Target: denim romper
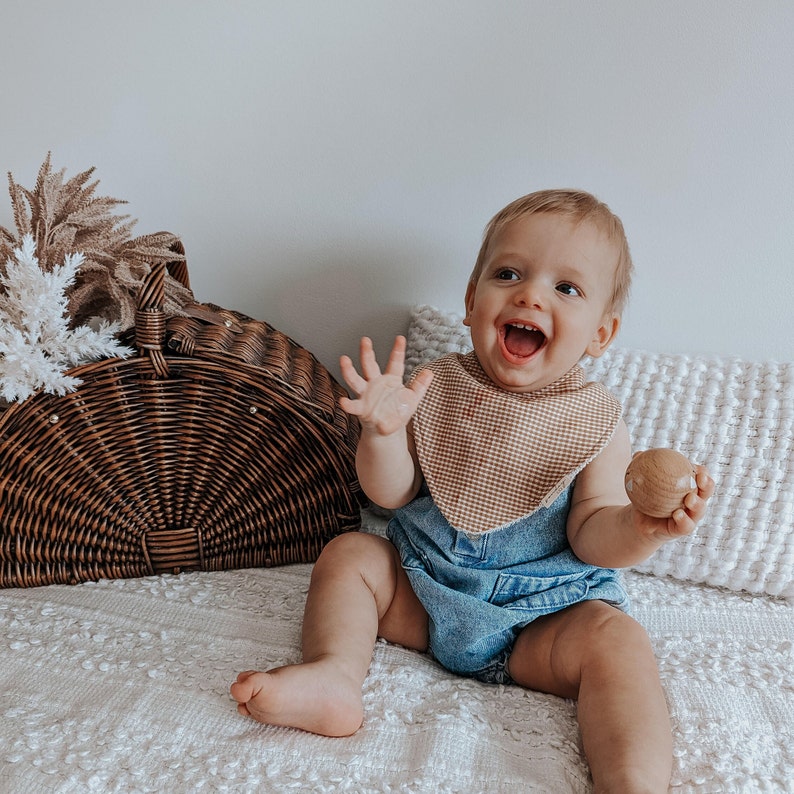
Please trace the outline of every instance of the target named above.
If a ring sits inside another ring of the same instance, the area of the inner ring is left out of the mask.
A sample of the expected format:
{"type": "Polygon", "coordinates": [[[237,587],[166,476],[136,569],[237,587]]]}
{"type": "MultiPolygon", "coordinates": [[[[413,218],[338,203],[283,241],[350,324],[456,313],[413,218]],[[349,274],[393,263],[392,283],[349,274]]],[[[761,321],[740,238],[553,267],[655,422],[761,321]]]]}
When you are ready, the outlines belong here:
{"type": "Polygon", "coordinates": [[[395,512],[387,533],[397,550],[413,588],[429,615],[430,652],[450,671],[493,682],[509,681],[505,666],[519,631],[535,619],[585,600],[600,599],[627,611],[629,602],[617,571],[584,563],[573,553],[567,538],[567,522],[576,475],[608,442],[620,415],[620,405],[597,384],[586,384],[578,366],[552,385],[533,394],[507,395],[491,383],[473,354],[451,354],[430,363],[435,376],[413,419],[412,431],[426,483],[415,499],[395,512]]]}
{"type": "Polygon", "coordinates": [[[551,505],[508,525],[488,532],[471,534],[454,529],[444,518],[425,489],[417,498],[396,512],[388,527],[388,536],[399,551],[402,563],[414,590],[429,615],[430,652],[448,670],[492,683],[509,683],[505,666],[519,631],[534,619],[584,600],[600,599],[626,611],[629,605],[627,595],[621,584],[619,571],[586,564],[576,557],[567,541],[566,526],[573,485],[551,505]]]}

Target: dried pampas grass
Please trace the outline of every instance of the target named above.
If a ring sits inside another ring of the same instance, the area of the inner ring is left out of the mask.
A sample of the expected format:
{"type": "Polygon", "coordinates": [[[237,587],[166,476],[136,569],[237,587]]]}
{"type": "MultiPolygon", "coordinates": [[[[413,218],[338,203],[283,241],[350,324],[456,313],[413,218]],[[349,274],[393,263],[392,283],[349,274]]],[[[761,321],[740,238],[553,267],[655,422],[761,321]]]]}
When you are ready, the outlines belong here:
{"type": "MultiPolygon", "coordinates": [[[[15,257],[14,251],[21,249],[26,235],[32,236],[39,265],[46,272],[63,263],[68,255],[79,253],[83,256],[82,265],[67,293],[69,321],[72,327],[84,325],[96,317],[117,323],[123,331],[134,324],[136,298],[144,277],[155,263],[183,260],[184,256],[176,251],[180,241],[174,234],[163,232],[131,238],[131,231],[137,221],[126,215],[115,215],[114,210],[127,202],[113,198],[95,196],[98,180],[91,181],[95,168],[90,168],[65,181],[65,169],[53,171],[49,152],[39,171],[35,186],[30,191],[17,183],[9,172],[9,189],[17,233],[0,226],[0,275],[6,261],[15,257]]],[[[192,291],[168,275],[166,282],[164,310],[167,315],[182,314],[182,307],[193,300],[192,291]]]]}

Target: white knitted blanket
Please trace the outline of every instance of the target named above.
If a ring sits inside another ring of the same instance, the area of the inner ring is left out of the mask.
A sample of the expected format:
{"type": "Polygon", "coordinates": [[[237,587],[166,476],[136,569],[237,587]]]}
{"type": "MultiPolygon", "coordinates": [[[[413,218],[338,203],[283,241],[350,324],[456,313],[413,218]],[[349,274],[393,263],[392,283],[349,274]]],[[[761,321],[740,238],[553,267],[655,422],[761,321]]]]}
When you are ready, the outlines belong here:
{"type": "MultiPolygon", "coordinates": [[[[0,791],[17,794],[42,792],[170,792],[471,792],[587,792],[592,789],[580,746],[573,702],[512,687],[491,686],[450,675],[424,655],[379,642],[365,689],[366,723],[353,738],[329,739],[292,730],[263,726],[238,715],[227,688],[240,669],[274,666],[299,659],[300,620],[311,566],[300,565],[281,568],[183,575],[0,592],[0,687],[0,791]]],[[[673,719],[675,745],[674,792],[778,792],[794,790],[794,638],[792,603],[630,572],[626,579],[638,619],[647,627],[655,647],[673,719]]],[[[367,524],[381,532],[383,523],[370,517],[367,524]]]]}

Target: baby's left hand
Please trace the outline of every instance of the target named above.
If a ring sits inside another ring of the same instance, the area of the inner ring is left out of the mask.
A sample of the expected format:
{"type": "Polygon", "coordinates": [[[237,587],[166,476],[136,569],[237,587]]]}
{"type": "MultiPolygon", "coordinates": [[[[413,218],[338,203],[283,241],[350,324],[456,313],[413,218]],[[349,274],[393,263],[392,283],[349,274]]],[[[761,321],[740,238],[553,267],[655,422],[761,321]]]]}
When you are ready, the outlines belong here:
{"type": "Polygon", "coordinates": [[[669,518],[657,518],[644,514],[632,505],[631,510],[635,530],[640,534],[661,542],[666,542],[692,533],[699,522],[704,517],[707,507],[707,501],[714,494],[715,483],[705,466],[694,465],[696,489],[687,494],[684,499],[683,507],[677,508],[669,518]]]}

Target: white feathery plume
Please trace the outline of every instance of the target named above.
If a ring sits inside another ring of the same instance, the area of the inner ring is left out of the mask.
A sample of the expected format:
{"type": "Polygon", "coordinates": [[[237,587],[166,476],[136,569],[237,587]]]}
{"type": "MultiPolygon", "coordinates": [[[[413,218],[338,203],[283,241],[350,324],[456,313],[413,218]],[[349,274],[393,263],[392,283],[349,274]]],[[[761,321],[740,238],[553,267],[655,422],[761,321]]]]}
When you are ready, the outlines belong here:
{"type": "Polygon", "coordinates": [[[60,395],[74,390],[81,382],[66,372],[73,367],[95,360],[132,355],[133,351],[121,345],[117,340],[118,324],[100,321],[96,330],[85,324],[73,329],[68,328],[67,289],[73,284],[84,259],[82,253],[65,255],[64,263],[46,272],[39,267],[34,238],[26,233],[19,248],[14,249],[14,257],[7,260],[5,274],[0,276],[0,397],[9,402],[25,399],[39,391],[60,395]]]}

